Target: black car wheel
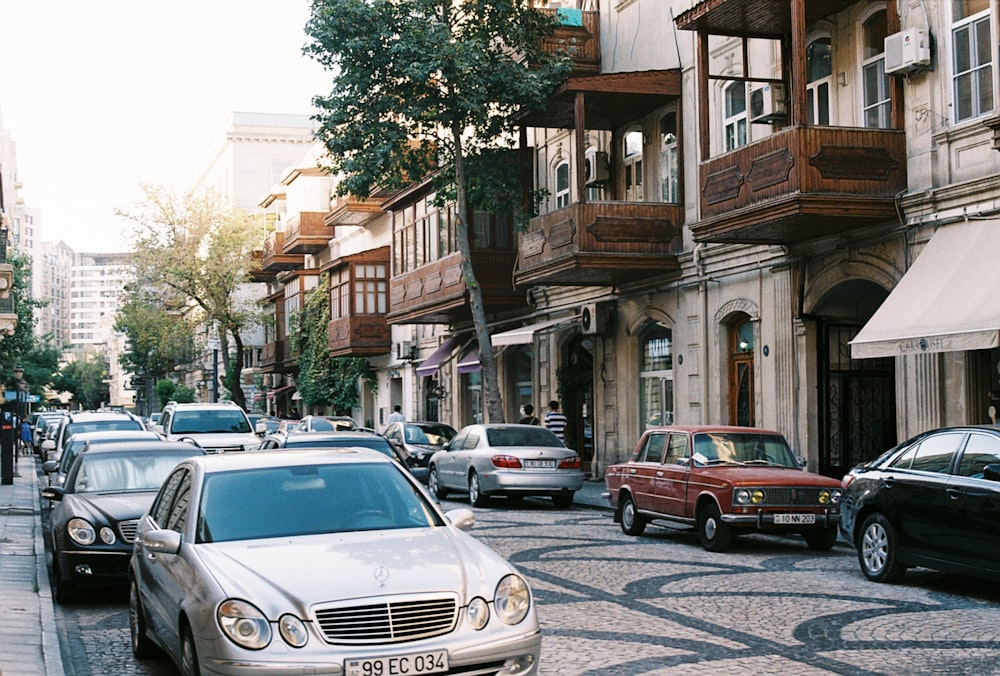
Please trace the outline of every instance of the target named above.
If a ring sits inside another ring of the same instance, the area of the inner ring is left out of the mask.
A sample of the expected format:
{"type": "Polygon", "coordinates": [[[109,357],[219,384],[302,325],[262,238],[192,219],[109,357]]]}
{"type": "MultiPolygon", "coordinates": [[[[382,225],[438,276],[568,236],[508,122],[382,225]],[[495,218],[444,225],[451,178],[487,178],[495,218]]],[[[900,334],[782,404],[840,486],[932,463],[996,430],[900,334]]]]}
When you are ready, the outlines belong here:
{"type": "Polygon", "coordinates": [[[700,543],[705,550],[713,552],[726,552],[730,547],[734,537],[733,528],[723,522],[718,508],[714,503],[700,509],[698,516],[698,531],[700,543]]]}
{"type": "Polygon", "coordinates": [[[835,545],[838,535],[838,531],[836,527],[827,527],[823,528],[818,528],[809,530],[804,533],[804,538],[809,549],[816,551],[829,551],[835,545]]]}
{"type": "Polygon", "coordinates": [[[573,492],[568,494],[558,494],[551,496],[553,503],[556,508],[563,509],[569,508],[573,504],[574,496],[573,492]]]}
{"type": "Polygon", "coordinates": [[[145,619],[136,583],[133,579],[130,584],[129,605],[129,623],[131,646],[134,657],[141,660],[151,657],[156,648],[146,633],[145,619]]]}
{"type": "Polygon", "coordinates": [[[901,578],[907,568],[897,561],[897,547],[895,530],[886,517],[878,512],[867,517],[862,526],[856,545],[860,565],[863,573],[870,580],[877,582],[892,582],[901,578]]]}
{"type": "Polygon", "coordinates": [[[476,507],[486,507],[489,501],[489,498],[481,492],[479,478],[477,472],[472,472],[469,477],[468,484],[469,499],[471,504],[476,507]]]}
{"type": "Polygon", "coordinates": [[[197,653],[191,629],[189,625],[185,624],[182,630],[181,657],[181,673],[185,676],[200,676],[200,669],[198,661],[197,653]]]}
{"type": "Polygon", "coordinates": [[[645,529],[647,521],[645,517],[638,513],[635,503],[631,496],[627,494],[622,498],[620,523],[623,531],[626,535],[637,536],[642,535],[645,529]]]}
{"type": "Polygon", "coordinates": [[[433,466],[429,469],[428,480],[428,490],[439,499],[445,499],[449,492],[440,483],[437,468],[433,466]]]}

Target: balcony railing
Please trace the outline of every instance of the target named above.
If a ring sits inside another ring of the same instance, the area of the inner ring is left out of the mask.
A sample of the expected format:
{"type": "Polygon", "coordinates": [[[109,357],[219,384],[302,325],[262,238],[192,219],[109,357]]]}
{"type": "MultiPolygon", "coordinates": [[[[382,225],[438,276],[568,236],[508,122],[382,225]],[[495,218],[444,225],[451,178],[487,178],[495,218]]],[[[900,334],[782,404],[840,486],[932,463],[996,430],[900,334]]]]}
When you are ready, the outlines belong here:
{"type": "Polygon", "coordinates": [[[358,315],[336,318],[330,321],[328,325],[329,353],[333,356],[374,356],[388,353],[391,348],[391,337],[390,328],[385,315],[358,315]]]}
{"type": "Polygon", "coordinates": [[[363,226],[384,212],[380,206],[385,198],[371,197],[363,201],[349,194],[337,198],[331,203],[331,207],[325,219],[326,226],[363,226]]]}
{"type": "Polygon", "coordinates": [[[792,126],[754,143],[700,163],[700,220],[691,226],[696,241],[787,244],[839,233],[880,221],[897,218],[895,196],[907,187],[905,133],[901,130],[819,126],[792,126]]]}
{"type": "Polygon", "coordinates": [[[321,212],[299,212],[287,220],[284,236],[284,244],[282,250],[284,254],[311,254],[319,251],[326,247],[333,234],[332,228],[324,223],[325,213],[321,212]]]}
{"type": "Polygon", "coordinates": [[[266,343],[262,346],[261,357],[261,363],[262,367],[273,367],[281,364],[284,357],[284,341],[274,341],[266,343]]]}
{"type": "Polygon", "coordinates": [[[300,254],[293,254],[285,253],[285,234],[282,230],[269,233],[264,243],[261,264],[262,270],[273,273],[301,268],[304,262],[304,256],[300,254]]]}
{"type": "Polygon", "coordinates": [[[680,245],[675,239],[680,233],[683,222],[683,208],[678,204],[637,202],[598,201],[576,204],[530,219],[528,231],[522,234],[519,245],[519,266],[515,273],[516,284],[585,285],[617,285],[677,270],[676,252],[680,245]]]}
{"type": "MultiPolygon", "coordinates": [[[[391,323],[452,323],[471,319],[471,313],[468,303],[467,286],[462,272],[460,254],[454,253],[391,279],[390,288],[390,306],[387,318],[391,323]]],[[[525,305],[524,293],[514,290],[511,278],[516,252],[509,250],[495,250],[491,251],[473,250],[472,255],[472,266],[483,295],[484,304],[488,313],[521,308],[525,305]]]]}

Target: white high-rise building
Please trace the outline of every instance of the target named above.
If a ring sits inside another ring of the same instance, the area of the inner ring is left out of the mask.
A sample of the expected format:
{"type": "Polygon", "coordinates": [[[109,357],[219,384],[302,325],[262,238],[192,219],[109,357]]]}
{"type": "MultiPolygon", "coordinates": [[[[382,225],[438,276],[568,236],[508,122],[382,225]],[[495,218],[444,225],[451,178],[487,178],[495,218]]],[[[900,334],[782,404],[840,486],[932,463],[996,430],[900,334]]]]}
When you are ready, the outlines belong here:
{"type": "Polygon", "coordinates": [[[75,255],[71,272],[70,313],[70,344],[74,349],[105,348],[113,341],[113,325],[121,294],[133,274],[128,262],[128,254],[118,253],[80,253],[75,255]]]}

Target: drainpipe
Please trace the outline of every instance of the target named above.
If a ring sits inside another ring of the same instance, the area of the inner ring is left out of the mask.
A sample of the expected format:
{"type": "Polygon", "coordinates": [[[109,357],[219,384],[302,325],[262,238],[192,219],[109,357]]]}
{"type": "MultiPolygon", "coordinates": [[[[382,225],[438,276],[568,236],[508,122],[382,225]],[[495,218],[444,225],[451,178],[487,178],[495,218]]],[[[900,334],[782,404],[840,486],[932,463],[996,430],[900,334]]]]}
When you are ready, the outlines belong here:
{"type": "Polygon", "coordinates": [[[702,350],[702,403],[701,424],[708,424],[709,388],[709,341],[707,283],[702,256],[704,244],[700,242],[695,245],[693,252],[693,258],[699,281],[699,289],[701,296],[702,350]]]}

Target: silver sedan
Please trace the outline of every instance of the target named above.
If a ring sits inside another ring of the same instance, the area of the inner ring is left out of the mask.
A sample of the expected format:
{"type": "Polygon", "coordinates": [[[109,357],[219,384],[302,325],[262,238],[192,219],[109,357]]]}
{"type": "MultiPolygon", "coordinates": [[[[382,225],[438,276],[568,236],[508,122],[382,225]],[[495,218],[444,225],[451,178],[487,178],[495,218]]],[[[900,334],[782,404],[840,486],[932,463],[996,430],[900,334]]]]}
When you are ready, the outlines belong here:
{"type": "Polygon", "coordinates": [[[584,478],[579,455],[566,447],[551,431],[539,426],[515,424],[470,425],[460,430],[444,449],[435,453],[429,461],[428,487],[437,497],[444,499],[451,491],[468,492],[472,506],[486,506],[491,496],[501,495],[514,500],[527,496],[550,496],[556,507],[564,508],[571,505],[575,492],[581,488],[584,478]]]}
{"type": "Polygon", "coordinates": [[[465,532],[475,521],[468,508],[442,513],[416,481],[384,455],[365,448],[311,451],[263,451],[251,454],[205,456],[180,464],[165,481],[147,516],[142,519],[132,559],[129,614],[132,651],[138,659],[149,655],[154,645],[164,649],[184,674],[305,673],[367,676],[457,673],[537,674],[542,636],[530,591],[523,577],[501,557],[465,532]]]}

